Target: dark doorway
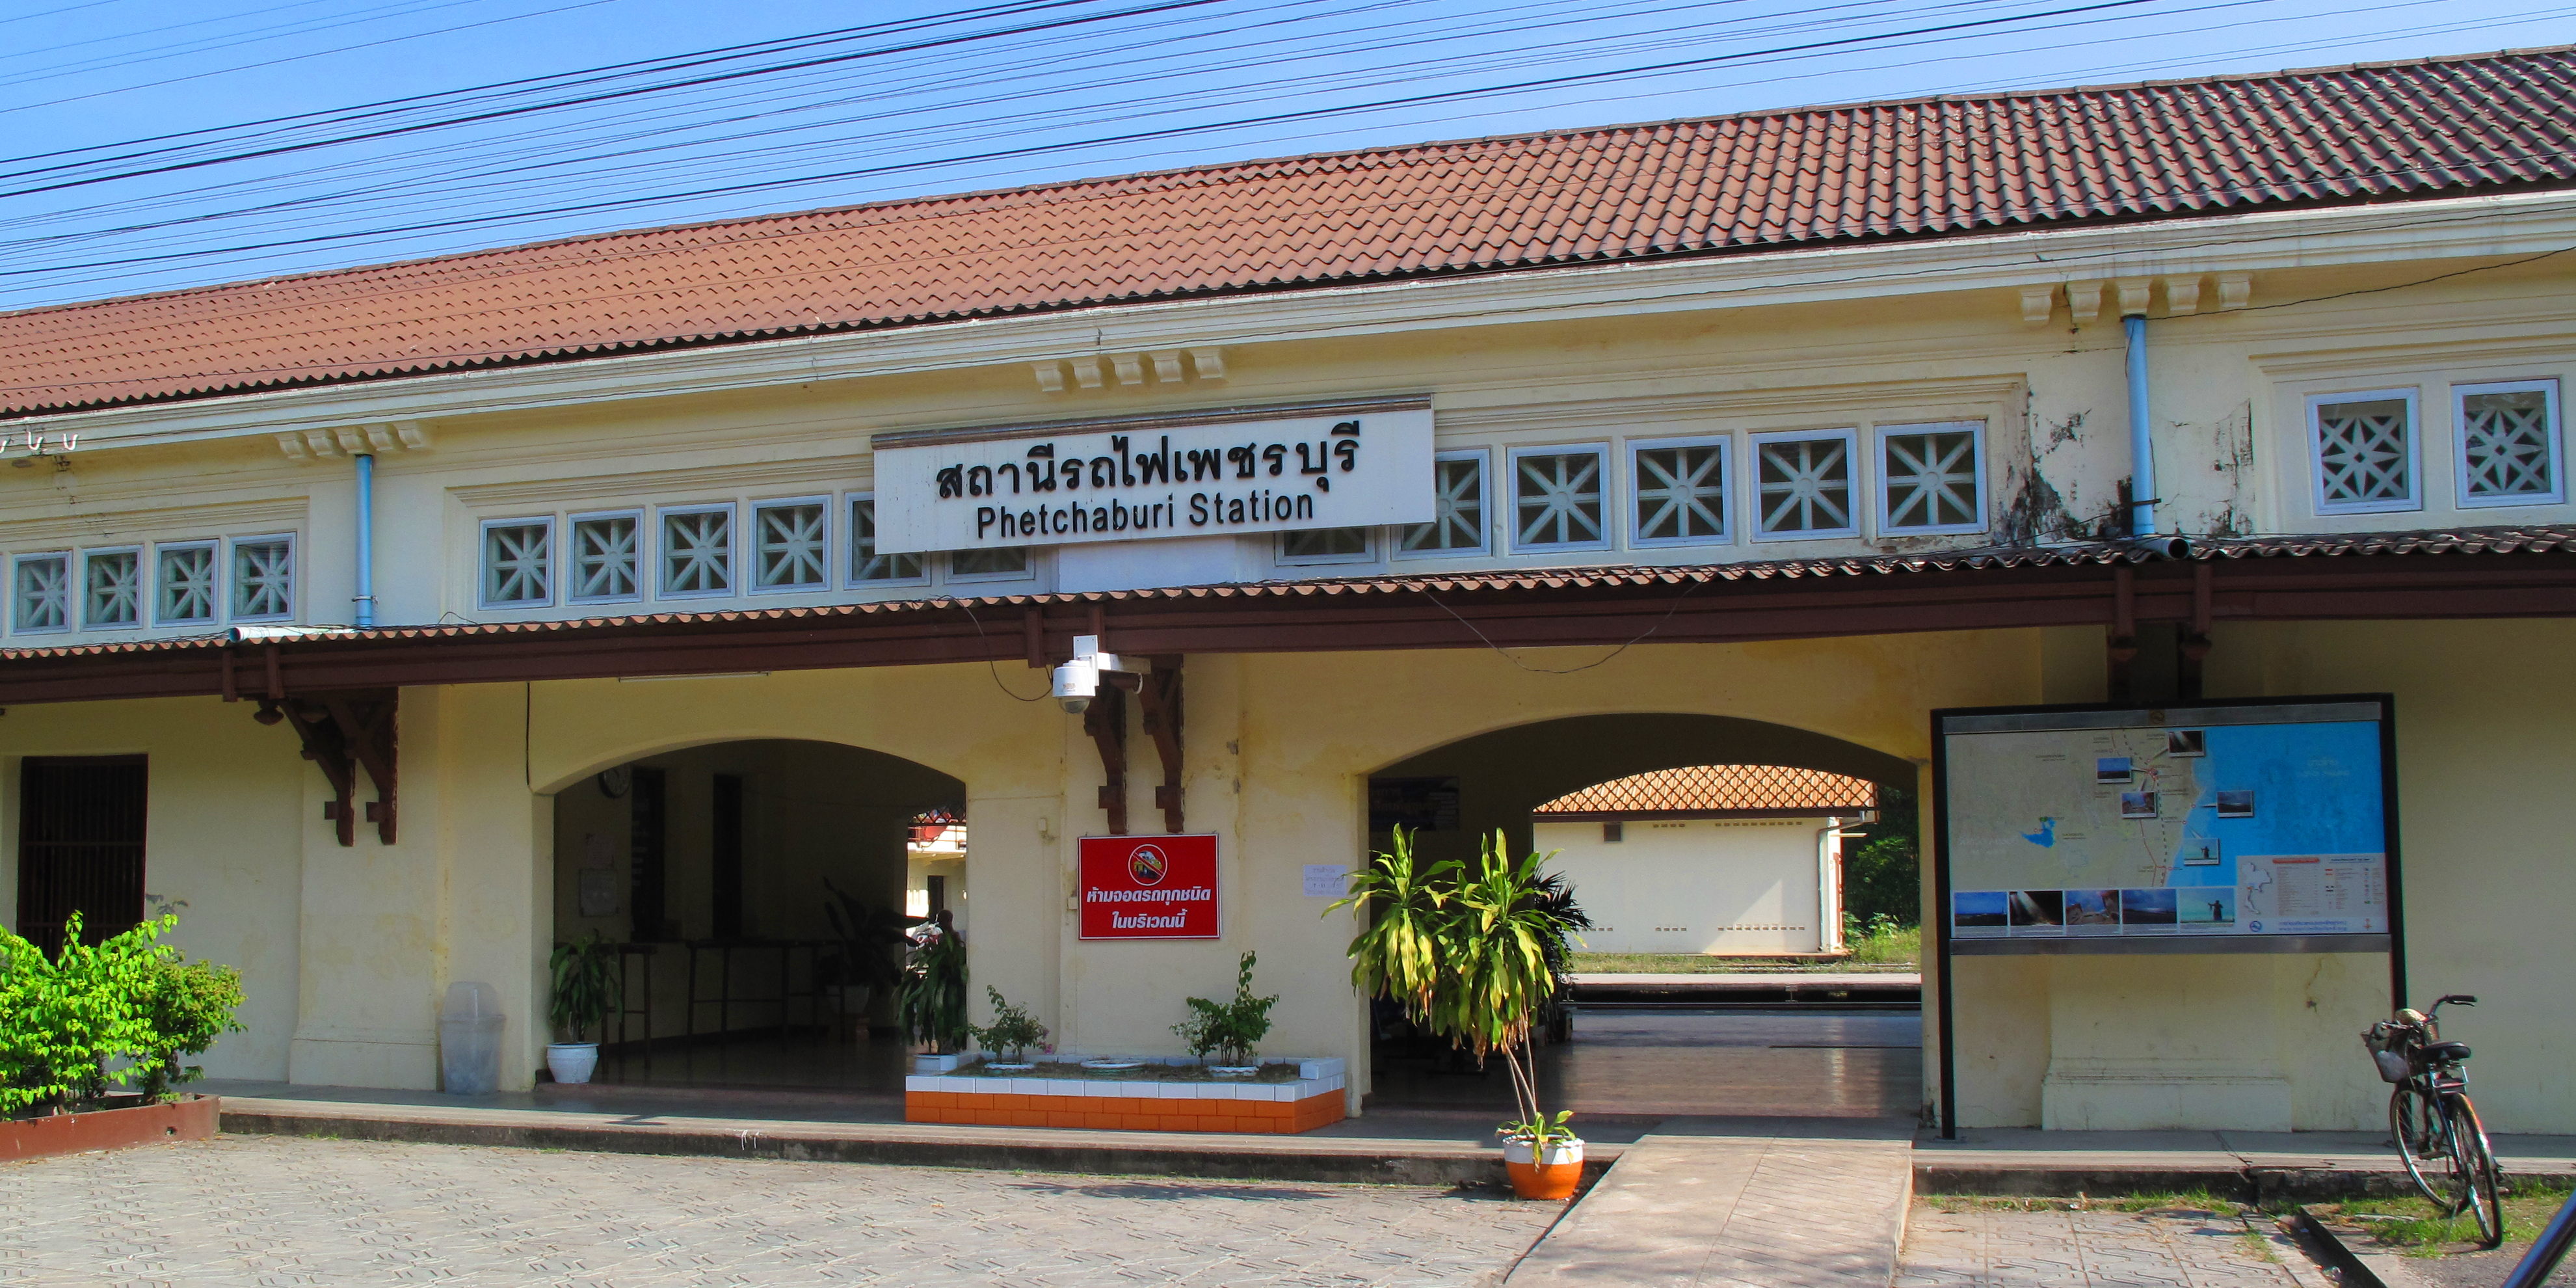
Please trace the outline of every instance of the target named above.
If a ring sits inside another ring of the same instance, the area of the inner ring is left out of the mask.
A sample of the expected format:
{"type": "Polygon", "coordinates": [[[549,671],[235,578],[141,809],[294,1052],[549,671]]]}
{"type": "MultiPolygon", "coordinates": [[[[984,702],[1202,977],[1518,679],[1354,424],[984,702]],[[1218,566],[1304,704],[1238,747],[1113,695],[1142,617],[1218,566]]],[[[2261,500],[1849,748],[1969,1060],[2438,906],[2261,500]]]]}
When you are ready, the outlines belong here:
{"type": "Polygon", "coordinates": [[[679,937],[666,914],[667,882],[666,780],[663,769],[637,766],[632,773],[629,805],[631,878],[632,940],[638,942],[663,942],[679,937]]]}
{"type": "Polygon", "coordinates": [[[147,769],[145,757],[28,758],[22,762],[18,933],[50,955],[62,946],[66,922],[75,911],[83,917],[82,941],[94,944],[132,928],[144,918],[147,769]]]}
{"type": "Polygon", "coordinates": [[[740,775],[718,774],[713,776],[711,878],[711,907],[713,939],[733,940],[743,938],[743,916],[744,780],[740,775]]]}

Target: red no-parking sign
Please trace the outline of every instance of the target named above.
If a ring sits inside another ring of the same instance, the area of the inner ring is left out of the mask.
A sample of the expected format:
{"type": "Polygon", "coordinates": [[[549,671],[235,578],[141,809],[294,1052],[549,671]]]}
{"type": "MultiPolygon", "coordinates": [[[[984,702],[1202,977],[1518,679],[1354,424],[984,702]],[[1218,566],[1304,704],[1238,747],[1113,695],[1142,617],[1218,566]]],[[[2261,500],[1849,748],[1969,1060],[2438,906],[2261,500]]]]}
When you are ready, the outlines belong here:
{"type": "Polygon", "coordinates": [[[1080,939],[1214,939],[1219,937],[1217,902],[1217,837],[1213,834],[1156,836],[1083,837],[1078,842],[1080,910],[1080,939]]]}

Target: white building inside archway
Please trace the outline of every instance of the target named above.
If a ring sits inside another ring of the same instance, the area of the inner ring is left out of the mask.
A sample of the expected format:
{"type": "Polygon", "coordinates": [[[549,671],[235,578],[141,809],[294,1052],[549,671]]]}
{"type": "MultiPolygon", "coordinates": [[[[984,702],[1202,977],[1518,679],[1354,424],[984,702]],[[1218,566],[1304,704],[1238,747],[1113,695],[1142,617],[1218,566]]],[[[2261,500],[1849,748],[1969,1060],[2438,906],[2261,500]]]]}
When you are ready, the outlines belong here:
{"type": "Polygon", "coordinates": [[[1877,785],[1849,776],[1779,765],[1706,765],[1655,771],[1612,780],[1549,801],[1532,812],[1538,850],[1558,852],[1552,866],[1565,875],[1595,926],[1582,937],[1589,952],[1769,956],[1841,952],[1841,860],[1844,831],[1878,806],[1877,785]]]}

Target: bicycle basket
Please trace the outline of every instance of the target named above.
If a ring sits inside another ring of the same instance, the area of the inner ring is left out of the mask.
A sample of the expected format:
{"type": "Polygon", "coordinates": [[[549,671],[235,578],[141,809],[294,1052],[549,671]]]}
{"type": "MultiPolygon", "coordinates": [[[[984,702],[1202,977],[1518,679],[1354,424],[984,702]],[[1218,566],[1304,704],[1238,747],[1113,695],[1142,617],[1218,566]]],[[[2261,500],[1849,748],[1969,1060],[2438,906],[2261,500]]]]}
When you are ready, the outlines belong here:
{"type": "Polygon", "coordinates": [[[2415,1073],[2409,1029],[2383,1023],[2375,1026],[2364,1035],[2365,1045],[2371,1055],[2378,1074],[2385,1083],[2396,1084],[2405,1082],[2415,1073]]]}

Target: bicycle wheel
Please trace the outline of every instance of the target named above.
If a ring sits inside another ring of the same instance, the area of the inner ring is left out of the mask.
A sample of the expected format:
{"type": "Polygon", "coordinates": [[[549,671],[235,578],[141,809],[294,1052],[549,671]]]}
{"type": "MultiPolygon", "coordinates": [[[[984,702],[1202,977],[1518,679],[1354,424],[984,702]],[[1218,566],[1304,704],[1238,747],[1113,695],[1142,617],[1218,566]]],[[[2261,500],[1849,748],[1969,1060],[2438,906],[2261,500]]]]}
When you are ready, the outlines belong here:
{"type": "Polygon", "coordinates": [[[2453,1200],[2435,1181],[2447,1174],[2447,1145],[2438,1106],[2415,1082],[2400,1083],[2392,1093],[2388,1109],[2392,1140],[2411,1180],[2427,1200],[2451,1209],[2453,1200]]]}
{"type": "Polygon", "coordinates": [[[2442,1103],[2447,1122],[2453,1169],[2458,1178],[2462,1205],[2468,1209],[2478,1225],[2481,1245],[2490,1249],[2499,1245],[2503,1240],[2500,1171],[2473,1106],[2465,1094],[2444,1095],[2442,1103]]]}

